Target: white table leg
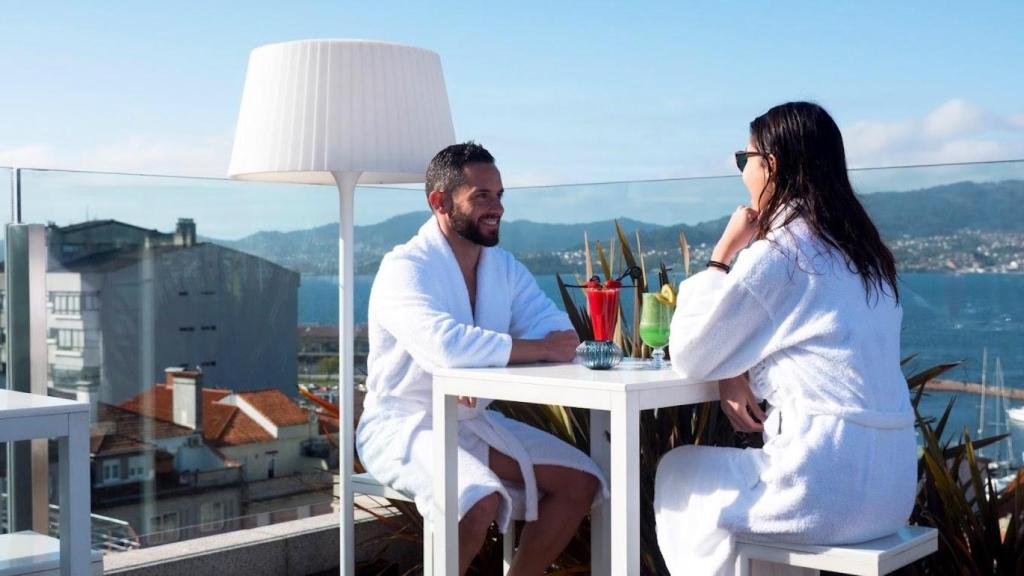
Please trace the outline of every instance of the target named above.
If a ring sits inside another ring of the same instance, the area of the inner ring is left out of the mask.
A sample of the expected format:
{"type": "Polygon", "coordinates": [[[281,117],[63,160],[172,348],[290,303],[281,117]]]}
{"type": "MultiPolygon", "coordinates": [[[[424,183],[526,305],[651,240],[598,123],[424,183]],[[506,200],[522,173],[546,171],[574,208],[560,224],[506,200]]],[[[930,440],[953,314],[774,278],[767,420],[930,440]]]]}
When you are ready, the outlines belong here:
{"type": "Polygon", "coordinates": [[[434,576],[456,575],[458,571],[458,501],[457,478],[457,397],[443,394],[435,379],[433,395],[434,487],[434,524],[433,529],[434,553],[434,576]]]}
{"type": "Polygon", "coordinates": [[[89,435],[89,416],[88,411],[68,414],[69,424],[68,436],[58,437],[58,463],[60,486],[60,576],[85,576],[91,572],[90,545],[91,541],[90,508],[89,435]]]}
{"type": "Polygon", "coordinates": [[[612,395],[611,424],[611,563],[611,574],[626,576],[640,574],[639,533],[639,411],[636,397],[628,393],[616,393],[612,395]]]}
{"type": "MultiPolygon", "coordinates": [[[[611,576],[611,553],[609,545],[611,540],[610,501],[606,500],[591,510],[591,573],[595,576],[611,576]]],[[[610,445],[607,438],[610,428],[610,415],[608,411],[602,410],[590,410],[590,456],[598,465],[609,481],[611,477],[611,456],[610,445]]]]}

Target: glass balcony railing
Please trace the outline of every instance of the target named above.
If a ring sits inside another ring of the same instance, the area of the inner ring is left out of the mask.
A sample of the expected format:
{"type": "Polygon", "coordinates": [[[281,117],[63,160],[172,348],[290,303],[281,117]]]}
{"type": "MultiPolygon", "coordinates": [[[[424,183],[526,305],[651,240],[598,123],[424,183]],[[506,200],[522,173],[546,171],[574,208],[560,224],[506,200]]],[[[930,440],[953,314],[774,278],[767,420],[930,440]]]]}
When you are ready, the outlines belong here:
{"type": "MultiPolygon", "coordinates": [[[[0,188],[8,191],[7,202],[0,202],[0,213],[5,223],[12,221],[11,209],[14,189],[13,184],[13,170],[6,167],[0,167],[0,188]]],[[[3,441],[0,445],[0,458],[3,458],[3,465],[0,469],[1,474],[0,481],[0,490],[5,494],[9,493],[7,460],[8,444],[3,441]]],[[[0,332],[6,329],[6,287],[0,280],[0,332]]],[[[6,387],[7,360],[6,345],[0,345],[0,386],[6,387]]],[[[6,240],[6,235],[3,239],[4,245],[0,247],[0,269],[5,268],[6,240]]],[[[9,512],[4,504],[2,512],[5,520],[9,512]]],[[[0,333],[0,344],[5,344],[5,334],[0,333]]],[[[0,532],[7,532],[1,525],[0,532]]]]}
{"type": "MultiPolygon", "coordinates": [[[[110,549],[129,550],[333,511],[332,469],[337,467],[337,452],[329,447],[338,423],[320,415],[297,395],[301,376],[326,390],[337,383],[331,378],[329,354],[303,355],[305,341],[299,317],[299,295],[304,271],[325,274],[337,268],[337,232],[329,229],[338,212],[336,196],[325,187],[265,186],[222,180],[51,171],[21,170],[21,222],[45,224],[47,263],[45,272],[47,379],[49,394],[88,401],[91,409],[92,503],[95,531],[109,528],[97,516],[122,522],[132,541],[117,537],[110,549]],[[320,235],[285,247],[288,231],[327,226],[320,235]]],[[[324,342],[337,342],[337,303],[328,303],[336,318],[314,332],[324,342]]],[[[50,466],[51,486],[56,486],[56,466],[50,466]]],[[[323,316],[314,301],[308,314],[323,316]]]]}
{"type": "MultiPolygon", "coordinates": [[[[338,358],[337,199],[335,188],[156,176],[22,170],[20,199],[0,205],[0,214],[12,221],[11,205],[25,222],[45,224],[48,250],[46,339],[49,393],[88,401],[92,407],[93,512],[117,528],[118,549],[131,549],[332,511],[331,470],[337,468],[337,421],[299,397],[299,384],[336,403],[338,358]]],[[[1024,387],[1024,239],[1024,161],[851,171],[854,184],[899,262],[904,311],[903,352],[917,368],[948,361],[963,361],[948,377],[962,382],[1024,387]]],[[[583,234],[607,248],[617,241],[613,220],[617,220],[634,246],[637,236],[649,271],[664,261],[676,282],[684,277],[678,234],[685,233],[694,268],[706,261],[729,213],[750,199],[738,176],[508,189],[500,245],[519,256],[559,306],[555,275],[574,280],[583,274],[583,234]]],[[[386,251],[410,238],[429,216],[422,188],[370,188],[356,191],[356,384],[365,376],[367,302],[377,265],[386,251]]],[[[1009,422],[1003,410],[1018,400],[989,395],[986,419],[980,422],[981,396],[965,393],[957,403],[947,430],[1010,431],[1018,449],[1024,447],[1024,425],[1009,422]]],[[[940,413],[952,391],[936,390],[923,401],[925,412],[940,413]]],[[[1019,454],[1004,446],[998,458],[1020,462],[1019,454]]],[[[0,169],[0,184],[11,181],[12,171],[0,169]]]]}

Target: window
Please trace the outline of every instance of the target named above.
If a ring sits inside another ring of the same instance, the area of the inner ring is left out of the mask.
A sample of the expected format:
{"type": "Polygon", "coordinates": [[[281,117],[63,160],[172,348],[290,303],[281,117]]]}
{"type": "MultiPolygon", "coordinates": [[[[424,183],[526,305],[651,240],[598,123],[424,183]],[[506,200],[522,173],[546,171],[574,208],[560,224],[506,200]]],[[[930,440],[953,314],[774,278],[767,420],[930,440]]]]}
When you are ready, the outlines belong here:
{"type": "Polygon", "coordinates": [[[103,483],[114,483],[120,481],[120,460],[108,460],[103,462],[103,483]]]}
{"type": "Polygon", "coordinates": [[[52,307],[53,312],[56,314],[78,316],[83,311],[99,310],[99,296],[97,292],[65,292],[55,291],[50,293],[49,297],[52,307]]]}
{"type": "Polygon", "coordinates": [[[146,473],[145,458],[140,456],[138,457],[130,457],[128,463],[128,480],[141,480],[145,479],[147,475],[146,473]]]}
{"type": "Polygon", "coordinates": [[[80,350],[84,349],[84,331],[76,329],[55,329],[51,331],[51,338],[57,340],[57,350],[80,350]]]}
{"type": "Polygon", "coordinates": [[[200,529],[204,532],[215,531],[223,529],[225,515],[224,504],[219,502],[206,502],[201,504],[200,511],[200,529]]]}
{"type": "Polygon", "coordinates": [[[51,295],[51,301],[53,305],[53,309],[54,313],[58,314],[79,315],[81,310],[81,301],[80,294],[76,293],[54,292],[51,295]]]}
{"type": "Polygon", "coordinates": [[[150,517],[150,527],[149,544],[155,544],[175,541],[179,539],[179,525],[177,512],[169,512],[155,516],[150,517]]]}

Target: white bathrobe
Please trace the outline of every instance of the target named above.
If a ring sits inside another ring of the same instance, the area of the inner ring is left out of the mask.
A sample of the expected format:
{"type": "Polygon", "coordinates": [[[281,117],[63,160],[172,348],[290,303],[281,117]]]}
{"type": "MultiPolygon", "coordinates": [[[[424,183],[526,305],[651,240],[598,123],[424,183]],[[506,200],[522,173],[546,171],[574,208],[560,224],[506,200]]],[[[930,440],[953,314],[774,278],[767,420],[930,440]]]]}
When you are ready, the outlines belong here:
{"type": "MultiPolygon", "coordinates": [[[[483,248],[477,268],[477,292],[474,318],[465,281],[454,255],[432,216],[412,239],[385,256],[373,284],[369,305],[369,344],[367,393],[356,437],[360,461],[375,478],[397,490],[412,495],[421,514],[431,521],[433,508],[432,375],[435,368],[505,366],[509,360],[513,339],[540,339],[553,330],[572,330],[569,320],[539,288],[531,274],[509,253],[497,247],[483,248]]],[[[557,465],[589,472],[606,485],[599,468],[587,455],[550,434],[485,409],[491,401],[481,398],[474,409],[459,405],[458,493],[460,519],[479,499],[496,492],[501,497],[497,524],[504,533],[510,519],[537,520],[538,495],[533,465],[557,465]],[[504,484],[487,466],[490,447],[518,461],[525,481],[522,485],[504,484]]],[[[608,494],[605,487],[598,498],[608,494]]]]}
{"type": "Polygon", "coordinates": [[[876,288],[868,299],[860,277],[850,271],[840,255],[829,251],[813,234],[804,220],[799,218],[742,251],[729,275],[710,269],[681,283],[669,344],[674,369],[693,382],[734,377],[750,370],[753,394],[770,402],[762,450],[687,446],[671,450],[660,462],[656,478],[655,508],[659,546],[671,573],[692,575],[733,574],[733,536],[792,543],[837,544],[865,541],[891,533],[906,523],[914,503],[917,472],[913,414],[899,359],[902,310],[886,289],[883,295],[876,288]]]}

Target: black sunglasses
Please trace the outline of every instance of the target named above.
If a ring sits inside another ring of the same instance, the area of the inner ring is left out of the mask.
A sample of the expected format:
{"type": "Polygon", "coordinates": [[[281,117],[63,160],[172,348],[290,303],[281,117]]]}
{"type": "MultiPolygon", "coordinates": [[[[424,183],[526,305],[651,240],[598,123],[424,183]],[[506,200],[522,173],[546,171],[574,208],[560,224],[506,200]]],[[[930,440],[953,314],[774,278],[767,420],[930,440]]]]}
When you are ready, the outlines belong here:
{"type": "Polygon", "coordinates": [[[750,156],[766,156],[759,152],[743,151],[739,151],[735,153],[735,159],[738,169],[742,172],[746,165],[750,156]]]}

